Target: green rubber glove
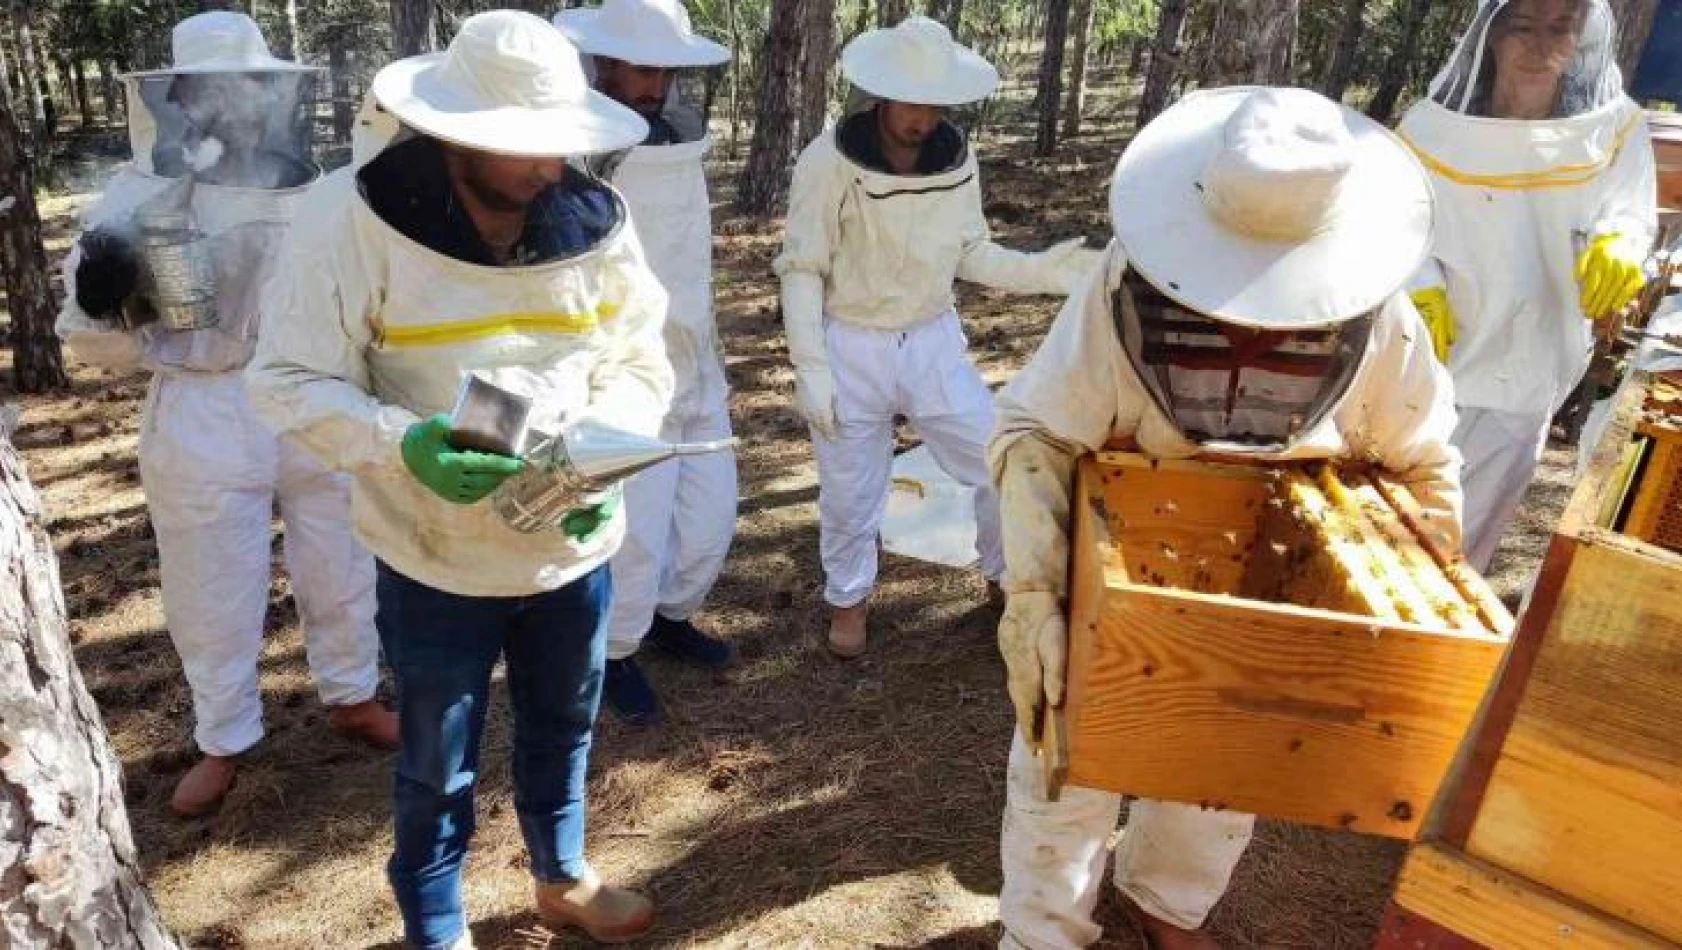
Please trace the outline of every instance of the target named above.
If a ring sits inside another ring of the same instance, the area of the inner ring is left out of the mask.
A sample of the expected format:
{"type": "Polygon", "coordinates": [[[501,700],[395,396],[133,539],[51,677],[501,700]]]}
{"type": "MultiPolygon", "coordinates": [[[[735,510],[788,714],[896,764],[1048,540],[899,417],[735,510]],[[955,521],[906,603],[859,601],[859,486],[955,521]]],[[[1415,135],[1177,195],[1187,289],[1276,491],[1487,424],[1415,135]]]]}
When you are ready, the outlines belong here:
{"type": "Polygon", "coordinates": [[[522,459],[487,453],[457,450],[447,441],[451,425],[449,416],[440,414],[410,426],[402,439],[402,457],[406,467],[416,479],[439,497],[456,504],[472,504],[487,496],[509,477],[520,472],[524,464],[522,459]]]}
{"type": "Polygon", "coordinates": [[[617,485],[604,493],[599,502],[567,512],[562,518],[560,524],[564,533],[576,543],[587,543],[595,538],[610,522],[621,506],[623,495],[622,488],[617,485]]]}

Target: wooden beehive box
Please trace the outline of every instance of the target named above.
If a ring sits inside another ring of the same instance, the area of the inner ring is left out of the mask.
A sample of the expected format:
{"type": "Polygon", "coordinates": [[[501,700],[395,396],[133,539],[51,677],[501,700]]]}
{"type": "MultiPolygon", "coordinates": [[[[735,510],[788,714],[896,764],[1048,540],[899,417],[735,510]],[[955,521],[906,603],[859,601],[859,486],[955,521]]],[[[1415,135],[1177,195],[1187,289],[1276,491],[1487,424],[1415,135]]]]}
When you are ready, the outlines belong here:
{"type": "Polygon", "coordinates": [[[1629,423],[1633,431],[1624,447],[1621,462],[1628,472],[1628,479],[1614,495],[1620,503],[1611,525],[1623,534],[1671,551],[1682,553],[1682,384],[1659,378],[1653,378],[1639,408],[1634,408],[1629,423]]]}
{"type": "MultiPolygon", "coordinates": [[[[1405,838],[1413,836],[1499,662],[1513,621],[1475,575],[1452,568],[1438,577],[1460,597],[1448,609],[1462,621],[1399,619],[1407,608],[1384,601],[1385,585],[1334,577],[1348,552],[1315,555],[1299,537],[1277,538],[1279,474],[1257,466],[1156,460],[1109,451],[1082,461],[1076,481],[1071,596],[1067,782],[1129,794],[1245,811],[1291,821],[1405,838]],[[1323,606],[1268,602],[1235,596],[1257,586],[1323,606]]],[[[1388,507],[1367,530],[1408,532],[1419,511],[1409,495],[1388,507]]],[[[1416,558],[1427,546],[1400,537],[1392,548],[1399,559],[1416,558]]],[[[1376,570],[1410,570],[1399,561],[1393,565],[1363,565],[1376,570]]],[[[1351,485],[1377,494],[1374,484],[1351,478],[1351,485]]]]}

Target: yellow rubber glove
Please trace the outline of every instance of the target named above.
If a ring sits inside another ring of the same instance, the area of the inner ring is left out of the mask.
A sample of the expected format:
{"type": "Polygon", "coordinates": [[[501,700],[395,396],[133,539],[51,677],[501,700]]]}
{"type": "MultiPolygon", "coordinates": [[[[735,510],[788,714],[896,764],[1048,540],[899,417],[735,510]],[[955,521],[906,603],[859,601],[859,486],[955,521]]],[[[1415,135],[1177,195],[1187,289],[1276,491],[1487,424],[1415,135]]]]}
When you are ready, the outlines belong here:
{"type": "Polygon", "coordinates": [[[1580,289],[1580,306],[1585,316],[1592,320],[1602,320],[1618,312],[1632,300],[1646,283],[1642,268],[1644,257],[1639,248],[1619,234],[1606,234],[1593,239],[1578,258],[1575,269],[1575,277],[1580,289]]]}
{"type": "Polygon", "coordinates": [[[1410,292],[1410,297],[1430,333],[1433,349],[1439,361],[1446,365],[1450,349],[1457,339],[1457,321],[1444,287],[1429,287],[1410,292]]]}

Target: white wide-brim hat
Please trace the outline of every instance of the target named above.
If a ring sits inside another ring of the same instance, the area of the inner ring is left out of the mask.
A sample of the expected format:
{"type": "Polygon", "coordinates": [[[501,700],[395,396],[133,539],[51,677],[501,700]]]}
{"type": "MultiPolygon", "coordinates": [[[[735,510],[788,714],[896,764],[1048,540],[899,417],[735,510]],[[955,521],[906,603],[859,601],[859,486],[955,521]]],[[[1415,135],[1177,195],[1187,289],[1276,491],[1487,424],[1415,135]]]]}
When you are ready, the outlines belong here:
{"type": "Polygon", "coordinates": [[[846,45],[841,54],[841,70],[849,82],[880,99],[920,105],[957,106],[987,98],[995,91],[1001,78],[993,65],[971,49],[955,42],[943,23],[915,14],[892,28],[872,30],[861,34],[846,45]]]}
{"type": "Polygon", "coordinates": [[[576,49],[561,33],[539,17],[519,11],[495,10],[467,18],[445,51],[406,58],[384,68],[375,76],[370,90],[378,103],[404,124],[428,136],[480,151],[527,157],[560,157],[616,151],[642,142],[649,128],[640,115],[589,88],[576,49]]]}
{"type": "Polygon", "coordinates": [[[172,65],[164,68],[126,73],[121,78],[143,78],[178,75],[238,72],[302,73],[323,71],[321,67],[303,65],[273,56],[256,22],[246,14],[229,11],[214,11],[188,17],[176,25],[172,32],[172,65]]]}
{"type": "Polygon", "coordinates": [[[688,12],[679,0],[605,0],[600,7],[566,9],[554,15],[553,24],[585,54],[619,60],[639,66],[665,68],[690,68],[715,66],[730,61],[730,49],[694,33],[688,12]]]}
{"type": "Polygon", "coordinates": [[[1183,306],[1232,323],[1266,329],[1299,329],[1335,324],[1373,310],[1398,291],[1423,262],[1431,245],[1433,197],[1425,172],[1414,157],[1384,126],[1304,88],[1233,87],[1192,93],[1147,125],[1126,149],[1113,175],[1110,200],[1113,228],[1131,266],[1160,291],[1183,306]]]}

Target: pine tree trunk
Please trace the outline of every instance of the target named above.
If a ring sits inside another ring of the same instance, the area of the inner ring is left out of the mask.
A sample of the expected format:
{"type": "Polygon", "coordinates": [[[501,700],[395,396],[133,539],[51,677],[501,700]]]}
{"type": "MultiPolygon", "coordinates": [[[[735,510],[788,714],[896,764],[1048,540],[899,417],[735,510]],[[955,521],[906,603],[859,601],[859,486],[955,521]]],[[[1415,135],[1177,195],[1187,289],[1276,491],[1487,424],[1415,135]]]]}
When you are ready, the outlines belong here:
{"type": "Polygon", "coordinates": [[[102,95],[107,122],[113,126],[121,123],[126,104],[123,98],[122,86],[118,79],[115,66],[111,61],[103,59],[98,62],[102,95]]]}
{"type": "Polygon", "coordinates": [[[1189,8],[1189,0],[1163,0],[1160,12],[1156,35],[1151,48],[1149,65],[1139,105],[1136,127],[1142,128],[1166,107],[1182,55],[1181,36],[1189,8]]]}
{"type": "Polygon", "coordinates": [[[897,25],[909,15],[910,9],[910,0],[879,0],[878,7],[878,27],[891,27],[897,25]]]}
{"type": "Polygon", "coordinates": [[[1409,5],[1404,14],[1401,37],[1385,67],[1376,93],[1366,113],[1376,121],[1387,124],[1391,121],[1397,103],[1406,85],[1409,69],[1416,52],[1420,35],[1432,5],[1432,0],[1409,0],[1409,5]]]}
{"type": "Polygon", "coordinates": [[[734,160],[738,153],[742,117],[743,47],[737,8],[739,0],[725,0],[732,54],[729,67],[730,83],[730,137],[728,145],[729,158],[734,160]]]}
{"type": "Polygon", "coordinates": [[[437,0],[390,0],[394,55],[397,59],[432,51],[436,48],[437,0]]]}
{"type": "Polygon", "coordinates": [[[930,6],[930,15],[944,24],[955,39],[961,39],[961,26],[965,4],[964,0],[938,0],[930,6]]]}
{"type": "Polygon", "coordinates": [[[801,0],[771,0],[769,22],[759,59],[761,70],[753,138],[738,186],[737,205],[746,214],[769,216],[784,198],[797,147],[796,128],[801,101],[800,80],[804,73],[802,31],[805,24],[806,4],[801,0]]]}
{"type": "Polygon", "coordinates": [[[4,41],[4,35],[9,32],[9,11],[0,4],[0,109],[10,112],[14,109],[13,101],[12,72],[4,41]]]}
{"type": "Polygon", "coordinates": [[[22,134],[10,111],[0,111],[0,206],[0,262],[11,320],[15,390],[28,394],[67,385],[59,341],[54,331],[56,312],[36,204],[31,160],[24,152],[22,134]]]}
{"type": "Polygon", "coordinates": [[[331,78],[331,86],[334,139],[335,144],[344,144],[350,141],[355,119],[356,105],[352,100],[351,83],[351,69],[344,30],[333,32],[329,44],[329,67],[331,78]]]}
{"type": "Polygon", "coordinates": [[[121,787],[121,768],[72,656],[56,559],[46,534],[41,506],[8,431],[0,433],[0,672],[0,803],[0,905],[0,945],[15,950],[176,950],[146,887],[135,851],[121,787]]]}
{"type": "Polygon", "coordinates": [[[1094,18],[1094,0],[1074,0],[1071,23],[1074,32],[1069,71],[1069,86],[1064,104],[1063,132],[1064,138],[1075,138],[1079,136],[1084,107],[1090,36],[1094,18]]]}
{"type": "Polygon", "coordinates": [[[809,142],[822,132],[830,100],[830,84],[831,66],[837,60],[834,45],[835,21],[834,0],[804,0],[805,12],[804,47],[802,52],[801,99],[797,141],[809,142]]]}
{"type": "Polygon", "coordinates": [[[1619,32],[1617,60],[1626,87],[1632,82],[1651,34],[1658,7],[1658,0],[1613,0],[1612,4],[1619,32]]]}
{"type": "Polygon", "coordinates": [[[1320,87],[1324,94],[1335,101],[1340,101],[1352,81],[1356,65],[1359,41],[1364,28],[1364,17],[1367,0],[1345,0],[1334,48],[1321,80],[1320,87]]]}
{"type": "Polygon", "coordinates": [[[1222,0],[1220,15],[1210,40],[1209,55],[1200,82],[1203,87],[1213,88],[1232,85],[1291,85],[1298,12],[1298,0],[1222,0]]]}
{"type": "Polygon", "coordinates": [[[38,153],[44,140],[46,120],[41,92],[42,76],[36,54],[30,19],[30,6],[26,0],[13,0],[12,19],[15,32],[21,93],[18,116],[27,129],[30,155],[38,153]]]}
{"type": "Polygon", "coordinates": [[[72,69],[82,128],[90,128],[95,122],[84,62],[77,58],[72,64],[72,69]]]}
{"type": "Polygon", "coordinates": [[[305,58],[304,45],[300,25],[297,0],[285,0],[284,9],[284,15],[287,28],[287,44],[285,57],[296,62],[303,62],[305,58]]]}
{"type": "Polygon", "coordinates": [[[1055,154],[1058,142],[1058,125],[1062,86],[1062,72],[1070,15],[1070,0],[1045,0],[1045,35],[1039,71],[1036,101],[1038,120],[1035,155],[1047,157],[1055,154]]]}

